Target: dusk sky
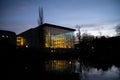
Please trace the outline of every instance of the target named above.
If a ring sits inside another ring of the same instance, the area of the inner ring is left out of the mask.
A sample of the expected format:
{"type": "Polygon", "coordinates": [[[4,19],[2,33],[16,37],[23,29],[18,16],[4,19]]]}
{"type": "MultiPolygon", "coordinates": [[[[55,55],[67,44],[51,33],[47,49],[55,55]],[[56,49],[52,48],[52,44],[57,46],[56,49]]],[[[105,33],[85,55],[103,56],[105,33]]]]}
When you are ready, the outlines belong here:
{"type": "Polygon", "coordinates": [[[115,31],[114,27],[118,24],[120,23],[120,0],[0,0],[0,29],[3,30],[8,30],[13,31],[17,34],[18,34],[31,28],[34,28],[39,25],[38,24],[39,14],[38,11],[39,7],[43,7],[44,19],[44,23],[49,23],[62,26],[73,28],[75,28],[76,25],[80,25],[81,27],[81,31],[87,33],[95,35],[99,35],[100,32],[102,35],[106,35],[111,36],[116,34],[115,31]],[[81,26],[82,25],[84,26],[81,26]]]}

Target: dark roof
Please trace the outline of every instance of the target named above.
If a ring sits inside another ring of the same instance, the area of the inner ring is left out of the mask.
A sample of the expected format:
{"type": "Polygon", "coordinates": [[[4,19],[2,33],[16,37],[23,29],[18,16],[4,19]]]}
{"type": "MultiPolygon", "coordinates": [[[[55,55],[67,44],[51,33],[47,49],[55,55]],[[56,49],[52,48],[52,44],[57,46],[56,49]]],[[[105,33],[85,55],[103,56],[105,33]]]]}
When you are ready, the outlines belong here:
{"type": "Polygon", "coordinates": [[[38,26],[34,28],[31,28],[25,31],[20,33],[21,34],[17,34],[18,36],[28,32],[31,31],[35,30],[36,29],[41,29],[43,27],[48,26],[56,28],[65,29],[65,30],[76,31],[75,29],[70,28],[57,25],[46,23],[43,24],[38,26]]]}
{"type": "Polygon", "coordinates": [[[74,29],[70,28],[57,25],[46,23],[45,23],[41,25],[36,27],[36,28],[45,27],[43,26],[48,26],[56,28],[64,29],[72,31],[77,31],[74,29]]]}
{"type": "Polygon", "coordinates": [[[31,28],[27,30],[18,34],[17,35],[17,36],[22,35],[26,33],[34,30],[34,28],[31,28]]]}
{"type": "Polygon", "coordinates": [[[3,33],[11,34],[15,34],[16,36],[16,33],[12,31],[4,30],[0,30],[0,34],[3,33]]]}

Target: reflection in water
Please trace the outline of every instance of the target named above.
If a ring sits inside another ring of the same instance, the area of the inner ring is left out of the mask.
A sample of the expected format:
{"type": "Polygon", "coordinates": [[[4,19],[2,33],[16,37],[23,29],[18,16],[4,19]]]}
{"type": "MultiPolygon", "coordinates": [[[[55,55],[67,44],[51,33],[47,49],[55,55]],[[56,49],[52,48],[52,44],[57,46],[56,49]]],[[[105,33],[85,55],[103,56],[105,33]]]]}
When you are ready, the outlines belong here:
{"type": "Polygon", "coordinates": [[[114,66],[112,66],[112,67],[107,70],[108,71],[104,71],[101,69],[97,70],[96,68],[89,68],[89,70],[82,70],[82,79],[80,80],[120,80],[120,69],[114,66]]]}
{"type": "Polygon", "coordinates": [[[71,72],[76,72],[74,71],[79,72],[75,70],[77,69],[78,71],[79,69],[78,65],[80,64],[77,60],[77,62],[74,60],[52,60],[45,62],[45,67],[46,71],[50,72],[48,71],[55,72],[66,72],[70,73],[71,72]]]}
{"type": "Polygon", "coordinates": [[[45,68],[47,72],[51,72],[66,73],[79,73],[79,80],[120,80],[120,68],[117,67],[113,65],[112,67],[105,71],[101,70],[103,69],[99,69],[92,67],[88,66],[86,67],[85,65],[81,64],[80,63],[78,60],[52,60],[45,62],[45,68]]]}

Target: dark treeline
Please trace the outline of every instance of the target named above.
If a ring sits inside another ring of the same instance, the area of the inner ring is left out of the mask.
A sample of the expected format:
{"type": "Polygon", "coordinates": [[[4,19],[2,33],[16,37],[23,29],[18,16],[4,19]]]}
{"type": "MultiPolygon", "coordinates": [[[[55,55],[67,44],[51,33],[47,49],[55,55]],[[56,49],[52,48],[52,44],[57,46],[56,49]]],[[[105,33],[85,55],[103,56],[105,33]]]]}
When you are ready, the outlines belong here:
{"type": "Polygon", "coordinates": [[[120,36],[111,37],[107,37],[101,36],[103,37],[98,37],[92,38],[94,37],[90,38],[91,37],[83,38],[80,42],[80,44],[77,44],[75,49],[76,53],[79,57],[81,59],[84,61],[89,62],[96,64],[95,66],[99,66],[101,65],[106,66],[113,65],[120,66],[119,62],[120,58],[120,54],[119,56],[120,50],[120,46],[119,48],[120,42],[120,36]]]}

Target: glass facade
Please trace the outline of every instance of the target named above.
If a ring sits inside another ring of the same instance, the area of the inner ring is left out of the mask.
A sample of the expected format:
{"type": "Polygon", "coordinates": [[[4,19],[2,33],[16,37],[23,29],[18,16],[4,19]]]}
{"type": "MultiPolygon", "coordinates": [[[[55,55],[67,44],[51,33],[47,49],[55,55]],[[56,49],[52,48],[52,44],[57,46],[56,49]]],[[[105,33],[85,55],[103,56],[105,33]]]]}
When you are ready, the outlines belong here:
{"type": "Polygon", "coordinates": [[[74,31],[69,30],[60,28],[54,27],[45,26],[44,28],[45,34],[45,47],[48,48],[74,48],[74,31]]]}

